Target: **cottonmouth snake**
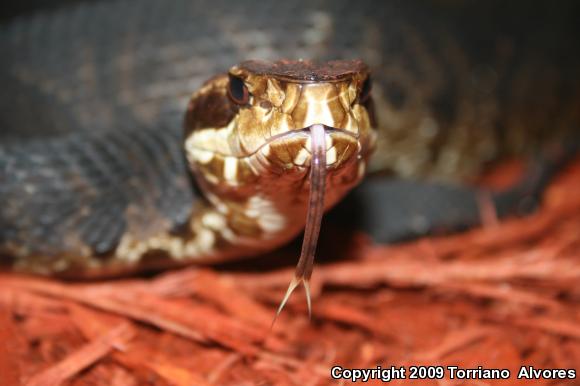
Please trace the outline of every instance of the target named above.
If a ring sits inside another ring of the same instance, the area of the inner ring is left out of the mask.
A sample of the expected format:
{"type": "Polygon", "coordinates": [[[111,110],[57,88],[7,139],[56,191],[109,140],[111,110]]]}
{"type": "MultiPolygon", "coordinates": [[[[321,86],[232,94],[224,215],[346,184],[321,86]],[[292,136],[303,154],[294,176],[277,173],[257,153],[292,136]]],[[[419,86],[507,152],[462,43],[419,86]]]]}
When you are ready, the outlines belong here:
{"type": "Polygon", "coordinates": [[[280,245],[296,235],[304,225],[307,198],[308,132],[265,147],[268,137],[282,130],[302,130],[316,123],[326,124],[335,146],[329,167],[326,203],[330,207],[360,179],[363,162],[345,162],[367,157],[376,116],[376,154],[368,167],[376,174],[461,182],[499,156],[527,153],[545,143],[577,131],[580,120],[580,89],[577,2],[534,4],[527,2],[382,2],[368,1],[270,2],[103,0],[59,4],[4,21],[0,27],[0,79],[4,88],[0,95],[0,243],[3,264],[19,270],[87,276],[117,273],[178,262],[218,260],[249,255],[280,245]],[[304,62],[242,62],[246,59],[310,58],[320,61],[361,58],[369,65],[373,80],[374,109],[365,95],[366,67],[358,62],[340,62],[318,66],[304,62]],[[251,152],[269,157],[270,170],[247,160],[251,152]],[[191,182],[183,147],[189,162],[197,162],[198,185],[191,182]],[[252,129],[241,136],[230,137],[233,126],[252,129]],[[360,130],[355,147],[348,128],[360,130]],[[240,62],[228,73],[202,82],[240,62]],[[187,134],[182,145],[183,114],[187,134]]]}

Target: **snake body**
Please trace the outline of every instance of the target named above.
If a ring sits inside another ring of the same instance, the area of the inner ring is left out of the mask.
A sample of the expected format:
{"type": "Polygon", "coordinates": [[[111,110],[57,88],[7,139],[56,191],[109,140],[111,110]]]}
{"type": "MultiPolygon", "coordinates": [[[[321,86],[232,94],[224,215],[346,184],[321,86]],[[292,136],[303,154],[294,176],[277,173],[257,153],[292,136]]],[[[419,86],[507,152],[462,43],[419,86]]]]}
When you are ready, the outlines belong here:
{"type": "MultiPolygon", "coordinates": [[[[318,122],[337,129],[350,125],[343,117],[357,117],[358,128],[366,132],[377,121],[376,153],[368,168],[386,174],[457,182],[471,176],[498,157],[529,152],[546,142],[577,132],[580,119],[580,56],[577,42],[579,5],[573,1],[530,5],[526,2],[496,2],[451,4],[440,2],[304,1],[278,3],[211,1],[101,0],[64,4],[6,21],[0,27],[0,80],[4,88],[0,96],[0,253],[5,264],[24,271],[94,276],[191,261],[213,261],[245,256],[283,244],[298,233],[304,224],[307,188],[296,188],[304,178],[304,168],[287,166],[308,166],[306,135],[277,143],[267,167],[256,174],[256,165],[240,160],[279,130],[300,130],[318,122]],[[329,69],[310,69],[315,75],[309,88],[299,63],[248,62],[207,80],[248,58],[274,61],[283,58],[306,58],[321,61],[362,58],[372,72],[374,108],[355,102],[368,73],[349,61],[356,71],[337,70],[335,79],[316,78],[329,69]],[[232,76],[242,79],[253,98],[248,107],[232,109],[226,91],[232,76]],[[253,130],[234,138],[224,135],[241,121],[253,130]],[[301,112],[298,106],[327,106],[312,116],[301,112]],[[302,91],[291,109],[287,105],[297,84],[302,91]],[[196,183],[192,182],[188,164],[195,162],[196,183]],[[265,118],[267,111],[276,111],[280,116],[265,118]],[[183,114],[187,131],[183,139],[183,114]]],[[[361,178],[360,162],[354,162],[328,175],[329,180],[346,180],[328,188],[327,205],[331,206],[361,178]]],[[[336,165],[356,154],[366,158],[371,135],[353,147],[334,148],[336,165]]],[[[340,145],[351,139],[346,133],[332,133],[340,145]]]]}

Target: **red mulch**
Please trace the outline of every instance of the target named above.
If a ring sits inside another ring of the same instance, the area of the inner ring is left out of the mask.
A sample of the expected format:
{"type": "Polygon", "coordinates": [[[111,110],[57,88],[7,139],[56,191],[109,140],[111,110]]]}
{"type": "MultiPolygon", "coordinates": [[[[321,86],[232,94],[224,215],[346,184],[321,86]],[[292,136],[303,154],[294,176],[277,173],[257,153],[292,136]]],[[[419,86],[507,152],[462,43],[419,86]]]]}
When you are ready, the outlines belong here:
{"type": "Polygon", "coordinates": [[[580,369],[580,159],[561,174],[548,190],[542,209],[530,217],[505,221],[458,235],[423,239],[394,247],[372,245],[365,237],[358,237],[348,251],[349,258],[326,262],[316,268],[313,279],[314,311],[310,322],[302,292],[294,295],[270,333],[271,320],[293,273],[293,267],[260,272],[215,268],[190,268],[160,274],[151,278],[137,278],[89,283],[75,283],[10,274],[0,274],[0,385],[71,385],[321,385],[342,383],[330,378],[330,368],[337,364],[347,368],[366,368],[421,365],[500,368],[512,370],[509,381],[474,380],[469,381],[435,380],[412,381],[408,379],[390,382],[401,385],[483,385],[502,384],[565,385],[580,384],[578,380],[518,380],[515,375],[523,364],[541,368],[580,369]]]}

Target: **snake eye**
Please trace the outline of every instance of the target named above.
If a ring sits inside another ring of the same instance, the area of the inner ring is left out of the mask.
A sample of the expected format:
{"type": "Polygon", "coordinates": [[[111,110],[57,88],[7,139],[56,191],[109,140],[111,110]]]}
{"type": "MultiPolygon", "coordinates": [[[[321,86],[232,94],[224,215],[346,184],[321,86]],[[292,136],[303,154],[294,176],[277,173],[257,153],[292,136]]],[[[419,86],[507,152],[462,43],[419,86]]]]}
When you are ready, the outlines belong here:
{"type": "Polygon", "coordinates": [[[239,105],[244,105],[248,103],[249,99],[249,93],[248,89],[241,78],[234,76],[230,75],[229,77],[228,94],[231,100],[235,103],[239,105]]]}
{"type": "Polygon", "coordinates": [[[372,87],[372,84],[370,76],[368,76],[363,83],[359,93],[359,95],[358,99],[360,104],[364,104],[368,99],[370,96],[371,91],[372,87]]]}

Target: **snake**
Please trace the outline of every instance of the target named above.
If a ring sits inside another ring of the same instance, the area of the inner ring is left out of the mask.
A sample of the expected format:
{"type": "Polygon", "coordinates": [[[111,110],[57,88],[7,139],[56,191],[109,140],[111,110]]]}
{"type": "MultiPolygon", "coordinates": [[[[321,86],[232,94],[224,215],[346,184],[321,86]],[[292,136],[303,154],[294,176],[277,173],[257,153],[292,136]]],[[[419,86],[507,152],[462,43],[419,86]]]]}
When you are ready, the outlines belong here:
{"type": "MultiPolygon", "coordinates": [[[[532,154],[546,144],[576,134],[580,120],[580,59],[575,18],[580,8],[575,1],[530,5],[526,2],[358,1],[275,2],[207,0],[105,0],[69,2],[59,0],[3,18],[0,27],[0,78],[3,88],[0,98],[0,262],[9,269],[28,273],[94,278],[195,263],[215,263],[252,256],[279,248],[307,229],[293,287],[310,276],[322,213],[337,204],[369,174],[384,182],[400,178],[446,184],[467,182],[499,158],[532,154]]],[[[375,204],[382,207],[392,201],[381,192],[375,204]]]]}

